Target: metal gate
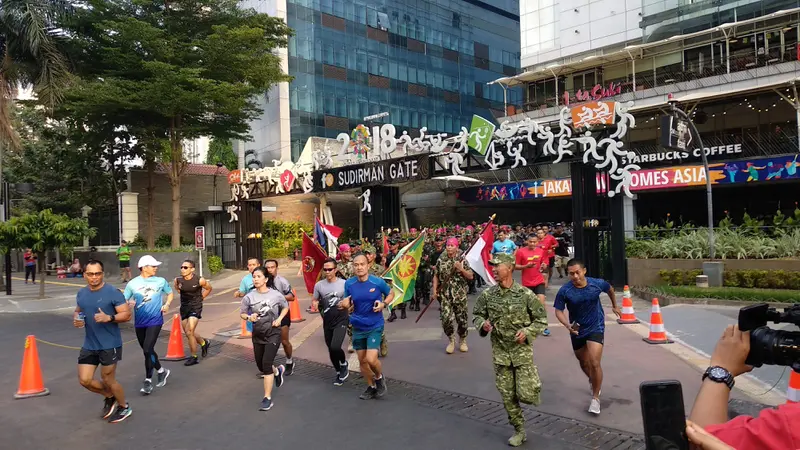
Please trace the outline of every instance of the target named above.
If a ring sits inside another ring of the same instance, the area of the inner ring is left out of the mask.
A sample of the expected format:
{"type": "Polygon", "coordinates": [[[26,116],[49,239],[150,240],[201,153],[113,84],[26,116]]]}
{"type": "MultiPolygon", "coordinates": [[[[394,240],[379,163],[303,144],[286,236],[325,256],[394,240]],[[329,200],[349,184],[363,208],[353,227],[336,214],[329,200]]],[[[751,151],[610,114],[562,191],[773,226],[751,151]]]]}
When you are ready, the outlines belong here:
{"type": "Polygon", "coordinates": [[[223,261],[224,267],[234,269],[245,269],[248,258],[256,258],[261,262],[263,258],[262,229],[263,230],[261,201],[241,201],[239,202],[223,202],[223,211],[215,215],[216,224],[218,227],[216,251],[223,261]],[[233,205],[237,207],[235,213],[238,220],[231,221],[231,216],[228,212],[228,207],[233,205]]]}

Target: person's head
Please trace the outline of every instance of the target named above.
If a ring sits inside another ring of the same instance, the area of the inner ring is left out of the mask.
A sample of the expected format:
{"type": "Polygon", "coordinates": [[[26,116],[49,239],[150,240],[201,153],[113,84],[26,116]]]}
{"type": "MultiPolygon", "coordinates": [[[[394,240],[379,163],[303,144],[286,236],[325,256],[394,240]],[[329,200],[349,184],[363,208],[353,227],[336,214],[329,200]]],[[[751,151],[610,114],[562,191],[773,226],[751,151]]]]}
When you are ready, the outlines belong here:
{"type": "Polygon", "coordinates": [[[350,245],[346,244],[343,244],[339,246],[339,251],[342,257],[342,260],[346,262],[350,260],[352,257],[352,249],[350,245]]]}
{"type": "Polygon", "coordinates": [[[494,277],[498,282],[503,281],[507,281],[512,278],[515,265],[515,261],[514,256],[506,254],[500,253],[493,256],[489,263],[492,267],[494,277]]]}
{"type": "Polygon", "coordinates": [[[505,241],[507,237],[507,234],[505,230],[500,230],[498,233],[498,240],[503,241],[505,241]]]}
{"type": "Polygon", "coordinates": [[[121,246],[127,246],[127,241],[123,240],[121,242],[121,246]]]}
{"type": "Polygon", "coordinates": [[[27,248],[26,247],[25,252],[29,253],[33,250],[31,248],[27,248]]]}
{"type": "Polygon", "coordinates": [[[145,278],[155,275],[157,271],[157,267],[162,263],[156,260],[153,256],[149,255],[143,255],[139,260],[137,265],[141,272],[141,275],[145,278]]]}
{"type": "Polygon", "coordinates": [[[543,224],[542,229],[545,233],[547,233],[551,230],[550,229],[549,225],[544,225],[543,224]]]}
{"type": "Polygon", "coordinates": [[[255,269],[260,266],[259,260],[256,258],[249,258],[247,262],[247,267],[248,271],[252,274],[255,269]]]}
{"type": "Polygon", "coordinates": [[[79,258],[74,258],[73,263],[75,265],[80,265],[80,262],[79,258]]]}
{"type": "Polygon", "coordinates": [[[269,259],[264,261],[264,266],[273,278],[277,276],[278,270],[278,261],[274,259],[269,259]]]}
{"type": "Polygon", "coordinates": [[[376,256],[376,250],[374,246],[370,245],[364,245],[362,248],[363,252],[369,263],[369,264],[373,264],[375,262],[376,256]]]}
{"type": "Polygon", "coordinates": [[[544,239],[547,233],[546,232],[543,227],[542,229],[538,229],[536,234],[539,239],[540,240],[544,239]]]}
{"type": "Polygon", "coordinates": [[[442,251],[444,247],[444,242],[442,238],[437,237],[434,242],[434,246],[437,251],[442,251]]]}
{"type": "Polygon", "coordinates": [[[273,277],[265,267],[259,266],[254,269],[253,274],[253,281],[255,289],[259,289],[265,286],[270,288],[273,284],[273,277]]]}
{"type": "Polygon", "coordinates": [[[359,278],[367,276],[369,272],[370,263],[367,257],[364,253],[359,253],[354,256],[353,261],[353,266],[354,274],[359,278]]]}
{"type": "Polygon", "coordinates": [[[568,276],[574,285],[578,286],[582,286],[586,284],[586,278],[585,280],[586,270],[585,263],[577,258],[573,258],[567,262],[567,268],[568,276]]]}
{"type": "Polygon", "coordinates": [[[333,281],[336,277],[336,272],[337,264],[336,260],[332,258],[329,258],[324,261],[322,269],[324,273],[325,277],[328,281],[333,281]]]}
{"type": "Polygon", "coordinates": [[[457,252],[459,248],[458,238],[450,237],[446,242],[446,249],[448,256],[453,257],[457,252]]]}
{"type": "Polygon", "coordinates": [[[391,250],[395,252],[399,250],[400,242],[399,240],[396,240],[391,242],[391,250]]]}
{"type": "Polygon", "coordinates": [[[532,250],[536,248],[536,245],[538,245],[538,238],[535,234],[531,234],[527,236],[526,243],[527,248],[532,250]]]}
{"type": "Polygon", "coordinates": [[[93,290],[98,288],[103,285],[104,279],[104,267],[102,262],[98,260],[91,260],[86,264],[84,275],[87,281],[88,286],[93,290]]]}
{"type": "Polygon", "coordinates": [[[560,234],[564,232],[564,228],[562,224],[558,224],[555,229],[555,233],[560,234]]]}
{"type": "Polygon", "coordinates": [[[195,265],[194,261],[188,259],[183,261],[180,268],[180,272],[182,276],[186,277],[191,275],[194,274],[195,270],[195,265]]]}

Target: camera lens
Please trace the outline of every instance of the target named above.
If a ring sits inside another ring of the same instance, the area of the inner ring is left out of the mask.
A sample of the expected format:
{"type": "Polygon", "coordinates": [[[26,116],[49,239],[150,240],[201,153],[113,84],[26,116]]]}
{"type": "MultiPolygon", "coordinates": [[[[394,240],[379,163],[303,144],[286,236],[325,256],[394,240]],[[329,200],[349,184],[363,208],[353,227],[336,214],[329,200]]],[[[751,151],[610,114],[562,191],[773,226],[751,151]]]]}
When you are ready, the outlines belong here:
{"type": "Polygon", "coordinates": [[[751,348],[747,363],[759,368],[762,364],[785,366],[792,366],[796,361],[800,361],[800,332],[794,331],[776,330],[765,327],[760,327],[752,331],[750,340],[751,348]]]}

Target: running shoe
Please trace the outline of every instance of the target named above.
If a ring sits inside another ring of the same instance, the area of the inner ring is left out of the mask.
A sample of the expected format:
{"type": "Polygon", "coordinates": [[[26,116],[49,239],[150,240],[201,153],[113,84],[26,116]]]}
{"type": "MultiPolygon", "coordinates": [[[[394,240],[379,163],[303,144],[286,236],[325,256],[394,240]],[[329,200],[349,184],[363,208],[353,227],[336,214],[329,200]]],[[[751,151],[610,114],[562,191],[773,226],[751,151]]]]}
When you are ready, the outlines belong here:
{"type": "Polygon", "coordinates": [[[358,397],[363,400],[375,399],[376,397],[376,388],[372,386],[368,386],[364,392],[358,397]]]}
{"type": "Polygon", "coordinates": [[[264,397],[262,401],[260,406],[259,411],[267,411],[271,409],[273,405],[273,403],[271,399],[266,397],[264,397]]]}
{"type": "Polygon", "coordinates": [[[203,358],[207,357],[208,356],[208,352],[210,345],[210,343],[208,339],[205,339],[203,344],[201,347],[201,354],[203,358]]]}
{"type": "Polygon", "coordinates": [[[184,364],[184,366],[191,366],[195,365],[199,363],[198,358],[195,356],[191,356],[184,364]]]}
{"type": "Polygon", "coordinates": [[[285,369],[284,365],[279,365],[277,369],[277,373],[278,372],[275,376],[275,383],[274,383],[276,387],[281,387],[284,382],[284,377],[285,369]]]}
{"type": "Polygon", "coordinates": [[[171,372],[169,369],[166,369],[162,372],[157,372],[157,377],[158,381],[156,386],[160,388],[160,387],[164,387],[166,384],[167,379],[171,372]]]}
{"type": "Polygon", "coordinates": [[[103,414],[102,418],[107,419],[115,412],[118,406],[118,402],[116,401],[115,397],[109,397],[104,400],[103,414]]]}
{"type": "Polygon", "coordinates": [[[339,374],[337,374],[334,378],[333,385],[336,386],[341,386],[343,385],[343,381],[339,374]]]}
{"type": "Polygon", "coordinates": [[[542,333],[543,336],[550,336],[551,332],[550,332],[549,328],[546,328],[542,333]]]}
{"type": "Polygon", "coordinates": [[[387,388],[385,380],[385,377],[382,376],[380,379],[376,379],[375,381],[376,387],[376,395],[378,398],[382,397],[386,394],[388,389],[387,388]]]}
{"type": "Polygon", "coordinates": [[[295,364],[294,362],[290,363],[287,363],[285,366],[285,373],[287,376],[293,374],[293,372],[295,364]]]}
{"type": "Polygon", "coordinates": [[[588,411],[589,412],[594,414],[599,415],[601,411],[599,399],[593,398],[592,398],[588,411]]]}
{"type": "Polygon", "coordinates": [[[129,417],[132,413],[132,409],[129,404],[124,407],[120,406],[116,410],[110,417],[108,420],[109,423],[118,423],[123,421],[129,417]]]}
{"type": "Polygon", "coordinates": [[[349,376],[349,363],[345,363],[340,365],[340,369],[338,373],[338,378],[342,381],[346,380],[349,376]]]}
{"type": "Polygon", "coordinates": [[[148,395],[152,393],[154,388],[153,385],[152,381],[148,379],[144,379],[143,386],[140,390],[140,392],[146,395],[148,395]]]}

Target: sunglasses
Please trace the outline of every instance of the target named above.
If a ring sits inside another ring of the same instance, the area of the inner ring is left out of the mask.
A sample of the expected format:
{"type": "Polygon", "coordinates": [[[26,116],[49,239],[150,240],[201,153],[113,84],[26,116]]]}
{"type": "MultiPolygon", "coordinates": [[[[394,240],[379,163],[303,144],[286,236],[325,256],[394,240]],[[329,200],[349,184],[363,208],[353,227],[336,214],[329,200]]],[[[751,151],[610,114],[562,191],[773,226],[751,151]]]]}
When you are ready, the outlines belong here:
{"type": "Polygon", "coordinates": [[[85,272],[84,275],[87,276],[92,277],[104,275],[104,273],[102,272],[85,272]]]}
{"type": "Polygon", "coordinates": [[[188,270],[192,267],[186,266],[181,266],[180,269],[184,270],[188,270]]]}

